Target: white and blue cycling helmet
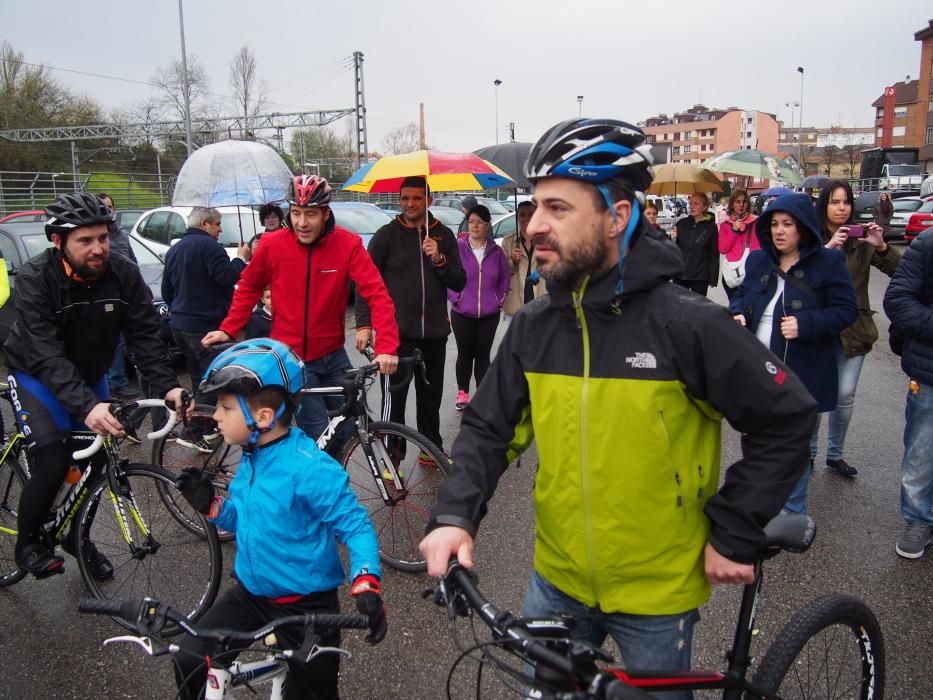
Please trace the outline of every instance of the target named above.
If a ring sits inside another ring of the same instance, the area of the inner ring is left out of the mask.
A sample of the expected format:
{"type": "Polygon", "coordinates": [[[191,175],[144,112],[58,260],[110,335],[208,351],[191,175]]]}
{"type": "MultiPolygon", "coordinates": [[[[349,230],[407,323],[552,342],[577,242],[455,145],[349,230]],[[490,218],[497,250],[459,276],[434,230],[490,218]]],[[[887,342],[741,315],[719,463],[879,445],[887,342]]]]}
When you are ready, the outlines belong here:
{"type": "MultiPolygon", "coordinates": [[[[199,397],[211,396],[221,392],[235,394],[251,434],[249,446],[255,445],[261,432],[255,423],[245,397],[266,388],[280,388],[290,397],[298,392],[303,386],[303,362],[289,347],[278,341],[266,338],[259,338],[238,343],[224,351],[213,360],[205,372],[198,390],[199,397]]],[[[276,411],[273,422],[266,430],[270,430],[285,410],[285,402],[276,411]]]]}

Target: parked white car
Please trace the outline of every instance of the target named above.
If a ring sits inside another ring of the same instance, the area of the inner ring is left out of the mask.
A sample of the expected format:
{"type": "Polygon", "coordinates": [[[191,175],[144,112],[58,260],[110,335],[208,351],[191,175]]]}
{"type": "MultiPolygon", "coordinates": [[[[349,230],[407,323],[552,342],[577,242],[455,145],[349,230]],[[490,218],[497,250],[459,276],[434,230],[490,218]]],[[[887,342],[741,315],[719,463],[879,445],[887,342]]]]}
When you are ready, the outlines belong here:
{"type": "MultiPolygon", "coordinates": [[[[150,244],[150,248],[164,257],[170,246],[182,236],[187,228],[187,218],[193,208],[189,206],[161,207],[148,211],[141,215],[133,226],[132,233],[150,244]]],[[[237,248],[241,240],[247,242],[264,229],[256,210],[247,206],[217,207],[221,214],[221,232],[219,241],[226,249],[231,258],[235,257],[237,248]]]]}

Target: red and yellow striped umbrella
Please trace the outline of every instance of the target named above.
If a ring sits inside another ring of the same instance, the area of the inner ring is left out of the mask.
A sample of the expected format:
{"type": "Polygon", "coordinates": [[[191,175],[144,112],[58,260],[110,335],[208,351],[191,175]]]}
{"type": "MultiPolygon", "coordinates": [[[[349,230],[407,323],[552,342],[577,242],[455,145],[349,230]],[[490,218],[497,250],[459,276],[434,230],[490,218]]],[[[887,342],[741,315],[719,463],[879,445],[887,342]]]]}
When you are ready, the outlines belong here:
{"type": "Polygon", "coordinates": [[[421,150],[410,153],[385,157],[364,166],[351,176],[343,186],[343,190],[365,193],[397,193],[403,180],[410,176],[425,176],[431,192],[476,191],[500,187],[514,186],[514,181],[510,176],[494,165],[474,154],[421,150]]]}

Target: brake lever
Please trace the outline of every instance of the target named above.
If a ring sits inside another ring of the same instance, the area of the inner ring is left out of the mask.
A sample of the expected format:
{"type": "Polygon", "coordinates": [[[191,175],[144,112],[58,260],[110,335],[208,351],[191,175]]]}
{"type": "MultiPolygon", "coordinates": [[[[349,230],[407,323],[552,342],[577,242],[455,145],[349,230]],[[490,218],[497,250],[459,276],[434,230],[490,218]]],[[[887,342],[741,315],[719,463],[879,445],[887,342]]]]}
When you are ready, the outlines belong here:
{"type": "Polygon", "coordinates": [[[126,635],[105,639],[102,645],[106,646],[119,643],[131,643],[136,644],[142,648],[149,656],[158,656],[171,653],[174,654],[181,648],[175,644],[171,644],[163,646],[153,646],[151,638],[126,635]]]}
{"type": "MultiPolygon", "coordinates": [[[[352,653],[339,647],[321,646],[313,643],[306,657],[302,659],[304,663],[308,663],[313,659],[319,655],[327,653],[334,653],[343,655],[348,658],[352,658],[352,653]]],[[[282,654],[287,657],[293,657],[297,654],[301,655],[301,650],[296,651],[288,650],[282,654]]]]}

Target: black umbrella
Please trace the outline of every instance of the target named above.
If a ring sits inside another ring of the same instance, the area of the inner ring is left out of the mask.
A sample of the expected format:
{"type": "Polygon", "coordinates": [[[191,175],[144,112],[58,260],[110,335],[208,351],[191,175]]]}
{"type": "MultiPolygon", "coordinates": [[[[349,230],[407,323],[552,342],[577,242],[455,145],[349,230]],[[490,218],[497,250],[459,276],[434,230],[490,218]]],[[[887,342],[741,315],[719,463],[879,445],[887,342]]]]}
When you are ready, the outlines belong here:
{"type": "Polygon", "coordinates": [[[532,185],[524,176],[524,165],[533,144],[524,142],[512,142],[485,147],[477,150],[474,154],[492,163],[504,171],[516,182],[519,187],[526,189],[531,189],[532,185]]]}
{"type": "Polygon", "coordinates": [[[802,188],[809,189],[821,189],[830,181],[829,177],[817,175],[812,175],[805,178],[801,184],[802,188]]]}

